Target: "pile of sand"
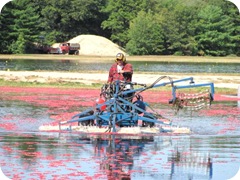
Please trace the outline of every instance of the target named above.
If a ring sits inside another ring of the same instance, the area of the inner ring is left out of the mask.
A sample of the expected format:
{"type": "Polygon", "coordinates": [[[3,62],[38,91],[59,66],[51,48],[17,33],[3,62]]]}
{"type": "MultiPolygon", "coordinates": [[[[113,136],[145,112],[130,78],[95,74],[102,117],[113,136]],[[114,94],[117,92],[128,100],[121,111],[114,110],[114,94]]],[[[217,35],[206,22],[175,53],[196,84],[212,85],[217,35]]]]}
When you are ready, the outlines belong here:
{"type": "Polygon", "coordinates": [[[76,37],[68,41],[68,42],[73,43],[78,43],[80,44],[80,48],[79,55],[89,55],[106,56],[114,56],[118,53],[120,52],[126,54],[122,48],[108,39],[104,37],[95,35],[80,35],[76,37]]]}

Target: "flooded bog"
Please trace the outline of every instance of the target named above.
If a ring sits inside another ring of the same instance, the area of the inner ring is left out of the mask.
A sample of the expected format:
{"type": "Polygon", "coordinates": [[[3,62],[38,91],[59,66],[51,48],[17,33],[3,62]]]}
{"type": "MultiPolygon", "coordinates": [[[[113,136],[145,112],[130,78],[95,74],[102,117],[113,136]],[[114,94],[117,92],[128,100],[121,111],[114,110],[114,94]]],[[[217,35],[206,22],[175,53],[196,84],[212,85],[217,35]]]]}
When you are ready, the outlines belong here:
{"type": "Polygon", "coordinates": [[[192,129],[192,134],[170,134],[164,133],[152,135],[148,134],[143,135],[139,134],[134,135],[124,134],[87,134],[76,132],[42,132],[38,130],[41,125],[70,119],[75,114],[82,111],[91,106],[99,94],[99,90],[39,88],[0,87],[0,166],[4,175],[11,179],[19,180],[48,179],[68,179],[72,180],[87,179],[134,179],[138,180],[165,179],[202,179],[227,180],[236,175],[240,166],[240,116],[238,102],[239,98],[228,98],[217,94],[211,107],[194,112],[182,110],[176,114],[168,103],[171,93],[154,91],[148,94],[143,94],[145,101],[151,104],[165,117],[172,119],[174,125],[192,129]]]}
{"type": "Polygon", "coordinates": [[[240,148],[239,146],[240,140],[239,136],[199,136],[195,135],[181,136],[124,136],[110,135],[100,136],[65,133],[12,133],[2,132],[0,136],[0,159],[1,168],[4,174],[11,179],[110,179],[188,179],[210,179],[223,180],[231,178],[237,173],[240,162],[240,148]]]}

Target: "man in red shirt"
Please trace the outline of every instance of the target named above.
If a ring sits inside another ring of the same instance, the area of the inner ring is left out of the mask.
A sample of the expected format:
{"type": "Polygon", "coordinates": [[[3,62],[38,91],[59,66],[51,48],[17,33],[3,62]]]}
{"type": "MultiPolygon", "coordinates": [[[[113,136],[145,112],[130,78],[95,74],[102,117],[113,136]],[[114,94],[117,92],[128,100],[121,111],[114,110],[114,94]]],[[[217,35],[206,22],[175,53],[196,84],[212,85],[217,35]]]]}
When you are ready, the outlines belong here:
{"type": "Polygon", "coordinates": [[[109,71],[108,81],[106,82],[111,83],[117,80],[131,82],[132,80],[133,68],[131,64],[126,62],[126,58],[123,53],[118,53],[116,56],[116,58],[115,63],[111,67],[109,71]]]}

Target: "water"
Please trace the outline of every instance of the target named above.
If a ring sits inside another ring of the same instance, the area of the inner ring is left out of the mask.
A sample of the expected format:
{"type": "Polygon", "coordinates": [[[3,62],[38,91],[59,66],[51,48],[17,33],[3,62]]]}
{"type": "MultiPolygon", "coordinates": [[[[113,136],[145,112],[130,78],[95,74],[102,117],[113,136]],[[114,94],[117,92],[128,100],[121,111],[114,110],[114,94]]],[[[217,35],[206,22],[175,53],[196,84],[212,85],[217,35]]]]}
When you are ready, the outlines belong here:
{"type": "MultiPolygon", "coordinates": [[[[98,90],[86,90],[45,88],[0,87],[0,167],[4,174],[11,179],[22,179],[26,180],[39,179],[69,179],[73,180],[86,179],[118,179],[149,180],[153,179],[174,180],[196,179],[203,180],[207,179],[220,180],[227,180],[234,176],[237,172],[240,166],[240,109],[237,98],[227,98],[220,101],[220,96],[215,95],[215,100],[210,108],[204,109],[197,112],[181,111],[176,115],[168,104],[157,103],[153,97],[155,92],[149,94],[143,98],[159,110],[163,116],[170,117],[175,125],[190,127],[194,133],[190,134],[123,135],[106,135],[86,134],[70,132],[41,132],[37,129],[40,125],[54,122],[58,120],[65,120],[80,111],[90,106],[98,96],[98,90]]],[[[170,98],[165,95],[160,100],[166,101],[170,98]]]]}
{"type": "Polygon", "coordinates": [[[208,179],[225,180],[231,178],[237,173],[240,162],[240,140],[239,136],[174,136],[140,136],[136,137],[111,135],[100,136],[88,135],[52,133],[0,133],[0,155],[1,153],[0,162],[3,173],[11,179],[110,179],[121,179],[120,177],[139,180],[140,179],[208,179]]]}
{"type": "MultiPolygon", "coordinates": [[[[6,70],[8,69],[12,71],[33,71],[37,70],[46,71],[68,71],[73,72],[94,71],[107,71],[110,67],[112,63],[110,62],[97,62],[92,65],[92,63],[83,62],[76,60],[0,60],[0,70],[6,70]]],[[[180,73],[240,73],[240,63],[231,63],[227,64],[221,63],[182,63],[184,62],[179,63],[157,62],[145,61],[147,62],[141,61],[138,62],[136,61],[131,62],[133,66],[135,71],[146,72],[166,72],[173,73],[171,72],[180,73]]]]}
{"type": "MultiPolygon", "coordinates": [[[[73,115],[92,105],[99,92],[95,90],[88,90],[84,92],[73,90],[66,90],[35,88],[31,89],[13,88],[0,88],[0,167],[4,174],[11,179],[74,179],[134,179],[138,180],[145,179],[177,179],[203,179],[224,180],[229,179],[236,174],[240,166],[240,112],[239,101],[230,99],[218,101],[217,96],[211,108],[196,112],[180,111],[176,116],[168,105],[157,103],[153,105],[160,109],[161,114],[172,119],[174,124],[190,128],[193,133],[184,135],[164,134],[139,136],[121,135],[102,135],[53,132],[39,132],[38,127],[44,124],[68,119],[73,115]]],[[[107,71],[112,63],[97,63],[93,67],[91,63],[68,60],[61,61],[39,60],[16,60],[12,61],[0,60],[0,70],[18,71],[23,70],[29,71],[36,70],[67,71],[107,71]]],[[[136,71],[164,72],[197,73],[201,72],[220,73],[239,73],[239,64],[228,64],[226,69],[226,64],[176,63],[142,62],[132,62],[136,71]]],[[[144,97],[147,101],[155,98],[151,97],[144,97]]]]}

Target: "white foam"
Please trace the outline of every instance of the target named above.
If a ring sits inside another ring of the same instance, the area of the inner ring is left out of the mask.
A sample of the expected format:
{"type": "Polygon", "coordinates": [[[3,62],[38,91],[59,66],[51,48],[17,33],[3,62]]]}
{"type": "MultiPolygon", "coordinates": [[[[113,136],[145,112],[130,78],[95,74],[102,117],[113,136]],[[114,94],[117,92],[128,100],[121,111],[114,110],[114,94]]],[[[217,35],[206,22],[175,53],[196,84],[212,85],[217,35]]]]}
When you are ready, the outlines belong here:
{"type": "Polygon", "coordinates": [[[6,176],[5,175],[2,171],[0,166],[0,179],[3,180],[12,180],[6,176]]]}
{"type": "MultiPolygon", "coordinates": [[[[151,127],[143,127],[137,126],[139,127],[116,127],[116,133],[121,134],[157,134],[165,131],[171,133],[184,134],[182,133],[187,134],[191,133],[190,129],[186,127],[175,127],[171,126],[155,127],[149,128],[151,127]]],[[[113,132],[113,128],[109,129],[109,127],[85,126],[61,126],[61,129],[59,129],[59,126],[56,126],[47,125],[43,126],[40,126],[39,129],[41,131],[59,131],[63,130],[63,131],[67,130],[71,130],[76,132],[91,133],[102,133],[113,132]]]]}

